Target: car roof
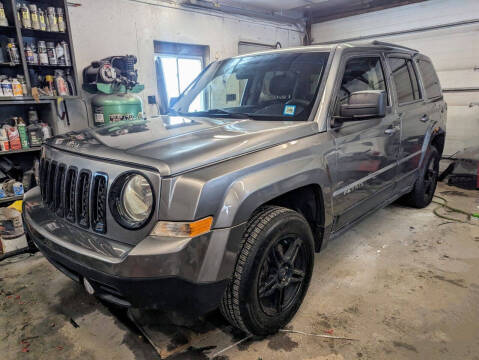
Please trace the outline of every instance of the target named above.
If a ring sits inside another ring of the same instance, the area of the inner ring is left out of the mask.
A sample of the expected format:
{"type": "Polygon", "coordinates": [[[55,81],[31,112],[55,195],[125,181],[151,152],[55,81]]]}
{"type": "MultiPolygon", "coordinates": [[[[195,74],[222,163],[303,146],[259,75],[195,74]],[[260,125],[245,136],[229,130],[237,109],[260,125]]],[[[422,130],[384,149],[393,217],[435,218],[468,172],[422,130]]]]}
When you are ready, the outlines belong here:
{"type": "Polygon", "coordinates": [[[340,43],[330,44],[312,45],[280,49],[275,49],[250,53],[242,55],[236,56],[237,57],[253,56],[258,55],[266,54],[298,52],[333,51],[331,50],[340,49],[352,48],[368,50],[369,49],[376,49],[392,51],[396,51],[408,53],[412,55],[420,53],[419,51],[414,49],[399,45],[390,43],[377,41],[366,43],[340,43]]]}

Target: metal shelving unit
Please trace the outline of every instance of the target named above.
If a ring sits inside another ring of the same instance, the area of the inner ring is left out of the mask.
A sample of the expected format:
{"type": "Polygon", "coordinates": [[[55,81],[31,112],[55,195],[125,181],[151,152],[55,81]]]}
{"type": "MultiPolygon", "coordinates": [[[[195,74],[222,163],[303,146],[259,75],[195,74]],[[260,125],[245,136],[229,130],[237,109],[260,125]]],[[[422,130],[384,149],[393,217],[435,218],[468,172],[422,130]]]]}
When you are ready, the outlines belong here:
{"type": "MultiPolygon", "coordinates": [[[[44,75],[53,74],[55,69],[71,69],[71,74],[74,80],[76,91],[79,92],[78,80],[68,9],[67,0],[1,0],[10,26],[0,26],[0,38],[3,47],[7,38],[14,38],[20,55],[20,64],[12,64],[8,62],[0,63],[0,74],[5,74],[9,76],[24,75],[29,93],[21,97],[0,97],[0,126],[12,116],[21,116],[28,124],[27,115],[28,108],[33,107],[38,111],[41,120],[49,124],[52,129],[58,129],[58,111],[57,101],[60,97],[54,96],[41,96],[37,102],[31,95],[32,81],[31,77],[33,73],[44,75]],[[66,29],[65,33],[57,32],[50,32],[23,28],[16,9],[16,3],[35,4],[39,7],[45,8],[51,6],[63,8],[66,29]],[[57,42],[66,41],[69,46],[71,66],[57,66],[30,64],[26,61],[24,44],[40,40],[57,42]]],[[[39,156],[40,148],[33,148],[0,152],[0,159],[6,156],[12,156],[12,160],[21,164],[22,168],[27,169],[32,166],[34,158],[39,156]]],[[[21,196],[14,196],[0,199],[0,205],[24,198],[21,196]]],[[[61,97],[65,100],[73,100],[81,98],[76,94],[61,97]]]]}

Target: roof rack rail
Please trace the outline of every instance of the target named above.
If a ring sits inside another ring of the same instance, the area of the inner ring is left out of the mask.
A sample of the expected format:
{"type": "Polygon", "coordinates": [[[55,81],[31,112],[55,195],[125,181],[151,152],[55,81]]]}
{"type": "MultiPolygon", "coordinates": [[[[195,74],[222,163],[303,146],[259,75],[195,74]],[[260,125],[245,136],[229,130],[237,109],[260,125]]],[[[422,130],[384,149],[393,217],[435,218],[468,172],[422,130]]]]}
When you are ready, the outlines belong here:
{"type": "Polygon", "coordinates": [[[391,43],[375,40],[371,43],[374,45],[385,46],[389,47],[402,49],[410,51],[417,53],[419,53],[419,51],[418,50],[403,46],[391,43]]]}

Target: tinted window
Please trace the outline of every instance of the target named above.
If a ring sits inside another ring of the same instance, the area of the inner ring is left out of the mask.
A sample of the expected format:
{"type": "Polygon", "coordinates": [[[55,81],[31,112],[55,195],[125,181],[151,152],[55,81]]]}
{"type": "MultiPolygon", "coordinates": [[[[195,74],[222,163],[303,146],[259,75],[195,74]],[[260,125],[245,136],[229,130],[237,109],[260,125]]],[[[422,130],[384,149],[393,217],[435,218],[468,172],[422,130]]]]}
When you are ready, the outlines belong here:
{"type": "Polygon", "coordinates": [[[354,92],[368,90],[386,90],[383,72],[380,59],[379,57],[367,57],[363,58],[353,58],[347,62],[344,74],[338,96],[338,100],[336,106],[335,113],[339,114],[340,105],[348,103],[350,95],[354,92]]]}
{"type": "Polygon", "coordinates": [[[413,66],[412,61],[408,60],[407,62],[408,68],[412,83],[414,92],[414,99],[416,99],[416,100],[421,98],[420,93],[418,80],[416,72],[413,66]]]}
{"type": "Polygon", "coordinates": [[[428,98],[433,98],[441,96],[441,89],[438,77],[431,63],[420,59],[419,63],[419,67],[423,81],[426,94],[428,98]]]}
{"type": "MultiPolygon", "coordinates": [[[[396,90],[397,99],[399,104],[410,102],[415,100],[415,98],[412,79],[411,79],[408,67],[407,60],[402,58],[389,58],[388,60],[390,65],[395,86],[396,90]]],[[[417,87],[417,81],[416,84],[417,87]]]]}

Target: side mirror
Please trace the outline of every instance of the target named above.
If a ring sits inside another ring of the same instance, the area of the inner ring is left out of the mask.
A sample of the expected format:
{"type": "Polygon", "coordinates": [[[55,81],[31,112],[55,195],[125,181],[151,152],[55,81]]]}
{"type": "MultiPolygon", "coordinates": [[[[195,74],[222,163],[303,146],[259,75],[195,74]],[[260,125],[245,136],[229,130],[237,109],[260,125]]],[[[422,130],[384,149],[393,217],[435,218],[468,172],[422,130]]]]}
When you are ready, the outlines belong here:
{"type": "Polygon", "coordinates": [[[171,108],[178,102],[179,98],[180,97],[171,97],[169,101],[169,108],[171,108]]]}
{"type": "Polygon", "coordinates": [[[340,117],[344,120],[362,120],[372,118],[384,117],[386,112],[386,92],[383,90],[367,90],[365,91],[360,91],[352,93],[349,99],[349,103],[341,105],[340,112],[340,117]]]}

